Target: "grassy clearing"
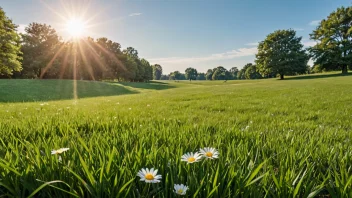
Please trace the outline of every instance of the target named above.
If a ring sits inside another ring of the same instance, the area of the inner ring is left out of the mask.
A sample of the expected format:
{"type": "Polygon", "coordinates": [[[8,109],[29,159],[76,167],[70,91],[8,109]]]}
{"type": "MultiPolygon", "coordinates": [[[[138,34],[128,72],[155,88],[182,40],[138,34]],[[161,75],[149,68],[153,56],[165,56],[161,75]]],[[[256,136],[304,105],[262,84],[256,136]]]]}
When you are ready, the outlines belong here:
{"type": "MultiPolygon", "coordinates": [[[[60,88],[60,93],[44,95],[53,91],[46,81],[35,81],[41,88],[37,95],[30,97],[50,101],[40,102],[12,103],[20,100],[26,94],[9,95],[0,88],[0,98],[4,103],[0,103],[0,193],[9,196],[61,197],[65,196],[90,197],[174,197],[173,185],[182,183],[189,186],[187,197],[309,197],[329,195],[333,197],[352,197],[351,155],[352,105],[352,76],[339,77],[281,81],[275,80],[212,82],[161,82],[148,85],[135,83],[120,85],[109,83],[103,83],[110,90],[122,89],[137,93],[114,96],[114,91],[99,95],[94,93],[104,91],[95,89],[94,85],[102,89],[102,83],[89,82],[89,96],[103,96],[76,100],[53,100],[72,98],[70,86],[60,88]],[[220,158],[188,165],[180,160],[183,154],[209,146],[219,149],[220,158]],[[136,174],[143,167],[158,169],[163,178],[161,183],[152,185],[140,182],[136,174]],[[69,146],[70,150],[61,155],[61,161],[57,155],[51,155],[50,150],[69,146]]],[[[26,88],[31,81],[11,80],[26,88]]],[[[71,85],[71,81],[55,81],[57,82],[71,85]]],[[[0,81],[0,87],[9,82],[0,81]]]]}

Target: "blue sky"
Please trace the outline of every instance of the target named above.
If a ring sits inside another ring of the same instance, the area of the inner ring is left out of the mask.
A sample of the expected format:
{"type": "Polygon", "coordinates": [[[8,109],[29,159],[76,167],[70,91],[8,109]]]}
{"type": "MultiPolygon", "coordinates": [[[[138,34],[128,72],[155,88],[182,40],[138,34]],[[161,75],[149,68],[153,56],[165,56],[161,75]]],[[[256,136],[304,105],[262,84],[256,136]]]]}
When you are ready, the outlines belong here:
{"type": "Polygon", "coordinates": [[[303,37],[303,42],[307,47],[315,43],[309,40],[309,35],[321,19],[325,18],[338,7],[351,5],[351,0],[233,0],[118,0],[0,0],[0,5],[14,22],[20,26],[20,31],[28,24],[32,22],[46,23],[53,26],[64,39],[68,34],[62,30],[65,22],[59,15],[66,17],[70,15],[82,15],[83,10],[87,10],[84,19],[90,19],[88,23],[90,27],[86,30],[86,34],[95,37],[106,37],[121,44],[123,48],[131,46],[138,50],[140,57],[144,57],[152,63],[158,63],[163,66],[164,74],[177,70],[183,72],[188,67],[193,67],[202,72],[220,65],[229,68],[236,66],[241,69],[246,63],[254,62],[256,50],[256,43],[265,39],[266,35],[278,29],[286,29],[291,28],[296,30],[298,35],[303,37]]]}

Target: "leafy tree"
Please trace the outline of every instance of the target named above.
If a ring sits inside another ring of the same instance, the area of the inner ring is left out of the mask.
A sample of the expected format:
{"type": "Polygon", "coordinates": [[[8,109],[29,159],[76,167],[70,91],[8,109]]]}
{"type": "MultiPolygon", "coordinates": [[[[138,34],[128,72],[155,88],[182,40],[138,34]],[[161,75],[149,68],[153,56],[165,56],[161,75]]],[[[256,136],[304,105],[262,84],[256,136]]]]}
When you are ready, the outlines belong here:
{"type": "Polygon", "coordinates": [[[204,73],[198,73],[196,80],[206,80],[206,74],[204,73]]]}
{"type": "Polygon", "coordinates": [[[20,38],[16,31],[17,26],[13,23],[11,19],[8,18],[2,8],[0,6],[0,76],[3,75],[9,76],[13,74],[14,71],[19,71],[22,69],[21,64],[21,59],[20,42],[20,38]]]}
{"type": "Polygon", "coordinates": [[[240,71],[239,71],[237,75],[237,79],[243,80],[241,79],[246,79],[246,70],[250,67],[254,65],[252,63],[248,63],[244,66],[243,67],[240,71]]]}
{"type": "Polygon", "coordinates": [[[141,64],[144,68],[144,73],[143,77],[144,81],[149,81],[153,79],[153,69],[149,62],[145,59],[141,59],[140,64],[141,62],[141,64]]]}
{"type": "Polygon", "coordinates": [[[162,71],[162,67],[158,64],[156,64],[152,66],[153,70],[153,79],[155,80],[159,80],[161,79],[162,71]]]}
{"type": "Polygon", "coordinates": [[[262,77],[259,72],[258,73],[256,66],[254,65],[252,65],[247,68],[245,73],[246,79],[260,79],[262,77]]]}
{"type": "Polygon", "coordinates": [[[343,74],[348,73],[348,65],[351,65],[352,61],[352,7],[342,7],[339,8],[328,16],[327,19],[322,20],[318,26],[313,32],[310,36],[312,40],[318,41],[316,45],[309,49],[315,61],[315,64],[319,64],[322,68],[330,70],[332,69],[336,70],[341,69],[343,74]]]}
{"type": "Polygon", "coordinates": [[[170,77],[167,75],[161,75],[160,80],[169,80],[170,77]]]}
{"type": "Polygon", "coordinates": [[[229,70],[231,77],[231,79],[235,79],[233,80],[237,79],[237,77],[239,70],[237,67],[233,67],[229,70]]]}
{"type": "Polygon", "coordinates": [[[189,67],[189,69],[188,67],[185,71],[185,75],[186,79],[191,80],[196,80],[198,73],[196,69],[194,68],[189,67]]]}
{"type": "Polygon", "coordinates": [[[258,46],[258,52],[256,55],[257,60],[256,61],[257,66],[261,74],[266,75],[273,73],[280,75],[280,79],[284,79],[284,75],[292,75],[305,73],[307,68],[307,63],[309,58],[305,51],[301,42],[302,37],[296,37],[296,32],[293,30],[278,30],[273,33],[269,34],[264,41],[260,42],[258,46]]]}
{"type": "Polygon", "coordinates": [[[175,72],[171,72],[169,75],[169,80],[181,80],[182,74],[178,71],[173,71],[175,72]]]}
{"type": "Polygon", "coordinates": [[[22,34],[22,41],[23,63],[23,67],[22,74],[24,77],[33,78],[46,77],[53,78],[57,77],[59,71],[59,67],[60,63],[57,59],[57,56],[62,46],[59,37],[54,29],[49,25],[36,23],[32,23],[27,27],[25,29],[26,34],[22,34]]]}
{"type": "Polygon", "coordinates": [[[206,80],[212,80],[213,72],[213,70],[212,69],[208,69],[206,75],[205,74],[206,80]]]}
{"type": "Polygon", "coordinates": [[[189,68],[186,69],[185,72],[186,79],[191,80],[196,80],[198,74],[196,69],[194,68],[189,67],[189,68]]]}
{"type": "Polygon", "coordinates": [[[214,68],[212,78],[214,80],[228,80],[230,78],[230,74],[228,70],[227,72],[227,69],[221,66],[216,67],[218,68],[214,68]]]}
{"type": "Polygon", "coordinates": [[[128,47],[127,49],[123,50],[123,53],[130,56],[134,58],[138,58],[138,51],[132,47],[128,47]]]}

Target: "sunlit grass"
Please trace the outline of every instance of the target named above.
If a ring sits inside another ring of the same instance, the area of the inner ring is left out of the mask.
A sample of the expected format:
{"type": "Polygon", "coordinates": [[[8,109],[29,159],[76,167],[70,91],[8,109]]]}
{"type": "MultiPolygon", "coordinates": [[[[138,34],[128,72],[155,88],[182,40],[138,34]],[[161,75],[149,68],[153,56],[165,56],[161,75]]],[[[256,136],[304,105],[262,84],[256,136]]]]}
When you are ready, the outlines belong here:
{"type": "Polygon", "coordinates": [[[142,84],[108,85],[113,87],[117,86],[134,92],[135,94],[116,95],[110,94],[76,100],[52,100],[28,103],[0,103],[0,194],[7,196],[61,197],[65,196],[82,197],[176,197],[174,184],[183,184],[188,187],[186,197],[310,197],[328,195],[332,197],[352,197],[351,157],[352,151],[351,137],[352,125],[351,118],[352,76],[341,77],[283,81],[275,80],[213,82],[171,82],[170,89],[149,89],[142,84]],[[206,147],[216,148],[219,154],[217,159],[204,158],[196,163],[183,162],[181,156],[189,152],[196,152],[206,147]],[[137,174],[143,168],[151,168],[158,169],[157,174],[162,176],[159,183],[151,184],[141,181],[137,174]],[[71,148],[65,152],[52,156],[51,151],[60,148],[71,148]]]}

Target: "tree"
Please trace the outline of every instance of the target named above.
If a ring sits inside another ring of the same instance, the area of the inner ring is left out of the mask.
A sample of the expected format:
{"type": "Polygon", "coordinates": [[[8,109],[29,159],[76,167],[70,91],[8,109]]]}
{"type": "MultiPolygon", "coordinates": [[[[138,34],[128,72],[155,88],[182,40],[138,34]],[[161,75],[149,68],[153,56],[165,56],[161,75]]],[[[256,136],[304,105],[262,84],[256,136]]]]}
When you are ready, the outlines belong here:
{"type": "Polygon", "coordinates": [[[231,77],[231,79],[235,79],[233,80],[237,79],[237,77],[239,70],[237,67],[233,67],[229,70],[231,77]]]}
{"type": "Polygon", "coordinates": [[[244,66],[243,67],[240,71],[239,71],[237,75],[237,79],[243,80],[241,79],[246,79],[246,72],[249,67],[253,66],[253,65],[252,63],[248,63],[244,66]]]}
{"type": "Polygon", "coordinates": [[[198,74],[196,69],[194,68],[189,67],[189,69],[188,67],[185,71],[186,80],[187,79],[191,81],[192,80],[196,80],[197,76],[197,74],[198,74]]]}
{"type": "Polygon", "coordinates": [[[258,73],[256,66],[254,65],[249,66],[246,70],[245,75],[246,79],[260,79],[262,77],[259,72],[258,73]]]}
{"type": "Polygon", "coordinates": [[[24,28],[26,33],[21,35],[22,37],[22,41],[23,63],[23,67],[22,74],[24,77],[31,78],[47,77],[50,78],[57,78],[59,72],[59,68],[60,64],[57,57],[61,50],[62,44],[55,30],[50,25],[35,23],[31,23],[28,27],[24,28]]]}
{"type": "Polygon", "coordinates": [[[153,79],[155,80],[159,80],[161,79],[162,71],[162,67],[158,64],[156,64],[152,66],[153,70],[153,79]]]}
{"type": "Polygon", "coordinates": [[[206,80],[206,74],[204,73],[198,73],[196,80],[206,80]]]}
{"type": "Polygon", "coordinates": [[[14,71],[19,71],[22,69],[21,64],[21,59],[20,42],[20,38],[16,31],[17,25],[14,24],[11,19],[8,18],[2,8],[0,6],[0,76],[3,75],[9,76],[13,74],[14,71]]]}
{"type": "Polygon", "coordinates": [[[221,66],[216,67],[218,68],[214,68],[212,78],[214,80],[228,80],[230,78],[230,74],[228,70],[227,72],[227,69],[221,66]]]}
{"type": "Polygon", "coordinates": [[[144,81],[147,81],[145,82],[152,80],[153,78],[153,69],[149,62],[145,59],[141,59],[141,61],[140,61],[142,66],[144,67],[144,73],[143,77],[144,81]]]}
{"type": "Polygon", "coordinates": [[[348,71],[348,67],[352,62],[352,7],[343,7],[339,8],[328,16],[327,19],[322,20],[320,23],[310,36],[313,40],[317,41],[317,44],[309,49],[315,61],[315,64],[319,64],[323,69],[327,68],[328,70],[335,69],[341,69],[343,74],[346,74],[348,71]]]}
{"type": "Polygon", "coordinates": [[[160,80],[169,80],[170,77],[167,75],[161,75],[160,80]]]}
{"type": "Polygon", "coordinates": [[[181,80],[181,78],[182,74],[178,71],[173,71],[175,72],[171,72],[169,76],[169,80],[181,80]]]}
{"type": "Polygon", "coordinates": [[[205,74],[206,80],[212,80],[213,72],[213,70],[212,69],[208,69],[206,75],[205,74]]]}
{"type": "Polygon", "coordinates": [[[256,55],[256,63],[259,70],[262,75],[268,75],[272,73],[280,75],[280,79],[284,79],[284,75],[289,75],[302,74],[306,72],[307,67],[307,63],[309,58],[305,51],[301,42],[302,37],[296,37],[296,31],[289,29],[291,30],[278,30],[273,33],[269,34],[264,41],[260,42],[258,46],[258,52],[256,55]]]}

